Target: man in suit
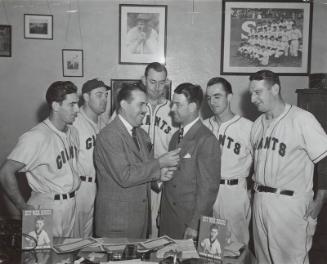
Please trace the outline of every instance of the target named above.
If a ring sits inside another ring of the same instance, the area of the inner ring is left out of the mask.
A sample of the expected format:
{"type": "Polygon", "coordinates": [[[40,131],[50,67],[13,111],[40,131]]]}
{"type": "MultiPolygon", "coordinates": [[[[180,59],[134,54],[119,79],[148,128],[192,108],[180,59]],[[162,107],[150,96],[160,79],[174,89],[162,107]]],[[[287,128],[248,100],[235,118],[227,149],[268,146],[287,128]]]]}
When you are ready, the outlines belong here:
{"type": "Polygon", "coordinates": [[[169,145],[169,150],[181,148],[180,154],[181,160],[177,170],[174,173],[172,181],[164,182],[160,214],[160,235],[167,235],[175,239],[188,238],[197,238],[199,220],[201,215],[212,216],[213,210],[213,205],[217,196],[220,178],[220,149],[218,141],[208,128],[203,125],[199,118],[199,111],[203,97],[203,93],[200,86],[189,83],[183,83],[178,86],[174,92],[171,109],[174,121],[180,124],[181,128],[173,136],[169,145]]]}
{"type": "Polygon", "coordinates": [[[180,148],[164,154],[156,159],[153,156],[152,145],[149,137],[145,131],[140,127],[146,112],[147,97],[145,92],[141,86],[137,84],[127,84],[122,87],[117,96],[117,115],[113,121],[101,131],[97,138],[94,153],[98,184],[98,191],[96,199],[95,218],[95,232],[97,236],[106,237],[119,237],[146,238],[150,231],[149,226],[150,222],[150,183],[157,180],[166,181],[172,179],[172,173],[178,164],[180,148]]]}

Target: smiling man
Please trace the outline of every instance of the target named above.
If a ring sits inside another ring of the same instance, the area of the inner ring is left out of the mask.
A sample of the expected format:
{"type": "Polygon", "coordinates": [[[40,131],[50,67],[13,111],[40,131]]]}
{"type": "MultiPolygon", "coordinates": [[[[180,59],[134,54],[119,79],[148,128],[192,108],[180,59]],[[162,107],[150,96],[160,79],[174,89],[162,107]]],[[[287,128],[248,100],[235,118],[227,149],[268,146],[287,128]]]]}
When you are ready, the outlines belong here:
{"type": "Polygon", "coordinates": [[[124,84],[118,93],[117,98],[117,115],[113,121],[101,131],[97,138],[94,154],[98,184],[98,190],[96,198],[95,221],[95,232],[97,236],[104,237],[117,237],[146,238],[149,234],[151,220],[150,203],[151,199],[150,194],[150,183],[157,180],[166,181],[170,180],[173,172],[178,164],[179,160],[179,149],[164,154],[155,159],[153,156],[152,144],[148,135],[140,126],[145,116],[146,110],[147,97],[145,92],[140,84],[124,84]]]}
{"type": "Polygon", "coordinates": [[[49,117],[27,132],[20,137],[18,143],[10,154],[0,170],[0,179],[3,189],[18,209],[52,209],[53,213],[53,224],[52,231],[54,237],[69,237],[73,236],[73,225],[75,218],[76,210],[75,191],[78,187],[80,183],[77,164],[79,147],[78,131],[71,125],[74,121],[78,112],[78,99],[76,86],[71,81],[58,81],[51,84],[46,93],[46,98],[50,111],[49,117]],[[32,190],[31,196],[26,204],[19,190],[15,173],[22,172],[26,174],[28,183],[32,190]]]}
{"type": "Polygon", "coordinates": [[[199,117],[199,112],[203,98],[203,93],[200,86],[189,83],[182,83],[175,88],[173,97],[171,109],[174,121],[180,124],[181,129],[174,134],[169,144],[169,150],[173,150],[177,148],[181,148],[180,156],[181,160],[172,180],[164,183],[160,213],[160,226],[159,231],[160,235],[167,235],[175,239],[189,238],[196,239],[198,235],[199,220],[202,215],[207,216],[212,216],[214,202],[217,196],[219,186],[220,174],[220,148],[217,140],[207,127],[203,125],[199,117]]]}
{"type": "Polygon", "coordinates": [[[247,192],[247,183],[246,179],[249,174],[252,162],[252,148],[250,142],[250,133],[252,125],[251,121],[238,115],[233,113],[231,109],[231,103],[233,94],[231,85],[225,78],[215,77],[208,81],[206,92],[207,101],[210,108],[214,115],[203,122],[213,133],[219,141],[222,153],[221,160],[221,172],[220,189],[214,207],[214,216],[223,219],[227,219],[228,229],[231,234],[231,240],[240,242],[247,245],[249,241],[249,223],[251,215],[250,202],[249,196],[247,192]]]}
{"type": "Polygon", "coordinates": [[[309,263],[308,253],[311,247],[312,239],[316,225],[316,219],[326,199],[327,180],[327,136],[322,127],[311,113],[292,105],[285,103],[281,95],[281,83],[277,74],[268,70],[262,70],[250,75],[250,85],[251,101],[262,114],[254,123],[251,132],[251,141],[254,151],[254,170],[255,192],[253,206],[253,226],[255,253],[257,258],[257,263],[263,264],[282,263],[309,263]],[[318,183],[318,190],[313,201],[313,176],[315,165],[317,163],[318,183]]]}

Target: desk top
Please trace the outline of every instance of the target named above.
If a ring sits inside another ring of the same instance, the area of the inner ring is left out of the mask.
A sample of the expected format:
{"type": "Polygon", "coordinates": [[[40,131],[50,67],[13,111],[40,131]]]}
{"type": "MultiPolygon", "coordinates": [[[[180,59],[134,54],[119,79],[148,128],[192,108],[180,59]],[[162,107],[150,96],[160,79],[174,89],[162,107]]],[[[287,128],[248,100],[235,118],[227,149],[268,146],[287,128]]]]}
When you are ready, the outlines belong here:
{"type": "MultiPolygon", "coordinates": [[[[78,252],[58,254],[51,249],[45,250],[18,251],[13,249],[9,249],[4,252],[10,259],[1,263],[1,250],[0,253],[0,263],[7,264],[69,264],[74,262],[78,258],[77,256],[78,252]]],[[[251,252],[246,248],[238,258],[231,258],[225,257],[222,264],[251,264],[252,256],[251,252]]],[[[199,259],[194,259],[183,261],[183,264],[221,264],[221,262],[203,258],[199,259]]],[[[149,260],[153,260],[152,258],[149,260]]]]}

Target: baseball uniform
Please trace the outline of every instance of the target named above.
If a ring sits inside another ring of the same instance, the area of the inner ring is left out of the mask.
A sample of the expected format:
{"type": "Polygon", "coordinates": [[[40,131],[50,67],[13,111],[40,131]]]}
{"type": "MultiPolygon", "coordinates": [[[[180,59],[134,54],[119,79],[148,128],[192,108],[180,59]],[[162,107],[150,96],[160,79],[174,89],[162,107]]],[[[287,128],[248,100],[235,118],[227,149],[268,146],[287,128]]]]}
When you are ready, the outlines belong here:
{"type": "Polygon", "coordinates": [[[96,183],[95,185],[96,176],[93,159],[93,152],[96,140],[96,136],[105,125],[103,122],[94,123],[91,119],[89,119],[83,109],[81,108],[73,124],[78,131],[79,135],[80,147],[79,159],[80,165],[80,174],[81,184],[76,194],[76,209],[77,207],[75,226],[75,236],[80,237],[88,237],[93,235],[93,231],[94,204],[96,192],[96,183]]]}
{"type": "Polygon", "coordinates": [[[233,118],[219,125],[213,116],[203,121],[203,122],[213,133],[217,138],[220,144],[221,152],[221,175],[220,188],[214,206],[214,216],[221,219],[227,219],[228,229],[231,233],[231,240],[247,244],[249,240],[249,223],[251,215],[250,201],[248,196],[246,178],[249,174],[252,163],[252,149],[250,141],[250,134],[252,125],[251,121],[236,114],[233,118]]]}
{"type": "Polygon", "coordinates": [[[69,126],[66,132],[58,131],[48,118],[20,137],[18,143],[8,157],[8,159],[26,164],[21,171],[26,173],[28,183],[32,190],[31,196],[27,203],[39,209],[53,209],[53,236],[60,237],[69,237],[73,235],[73,225],[75,218],[76,203],[75,198],[75,191],[78,187],[80,182],[78,176],[77,160],[79,148],[79,143],[77,131],[74,127],[69,126]]]}
{"type": "MultiPolygon", "coordinates": [[[[150,137],[154,149],[154,153],[155,159],[168,151],[168,146],[171,138],[175,131],[177,131],[177,127],[172,125],[172,119],[169,114],[170,112],[170,100],[164,100],[164,102],[157,105],[153,111],[149,103],[147,106],[147,112],[143,122],[142,128],[147,132],[150,137]]],[[[157,236],[158,230],[156,223],[157,218],[160,205],[161,196],[161,192],[157,193],[151,189],[151,214],[152,222],[151,226],[152,230],[152,236],[155,237],[157,236]]]]}
{"type": "Polygon", "coordinates": [[[286,104],[283,114],[272,120],[266,120],[265,115],[261,115],[254,123],[251,133],[251,143],[254,149],[254,168],[255,192],[253,208],[253,225],[255,252],[259,264],[272,263],[309,263],[308,255],[312,242],[312,237],[315,230],[316,220],[311,218],[305,219],[305,214],[313,195],[312,187],[313,183],[314,164],[324,158],[327,154],[327,137],[322,127],[312,114],[295,106],[286,104]]]}

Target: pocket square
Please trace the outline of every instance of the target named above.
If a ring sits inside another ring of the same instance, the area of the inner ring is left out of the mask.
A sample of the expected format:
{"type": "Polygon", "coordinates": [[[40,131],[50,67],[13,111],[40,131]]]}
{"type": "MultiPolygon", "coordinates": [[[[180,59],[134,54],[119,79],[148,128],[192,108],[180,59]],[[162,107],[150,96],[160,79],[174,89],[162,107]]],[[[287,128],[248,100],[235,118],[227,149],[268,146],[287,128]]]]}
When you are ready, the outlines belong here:
{"type": "Polygon", "coordinates": [[[185,155],[183,158],[191,158],[191,155],[188,153],[186,154],[185,155]]]}

